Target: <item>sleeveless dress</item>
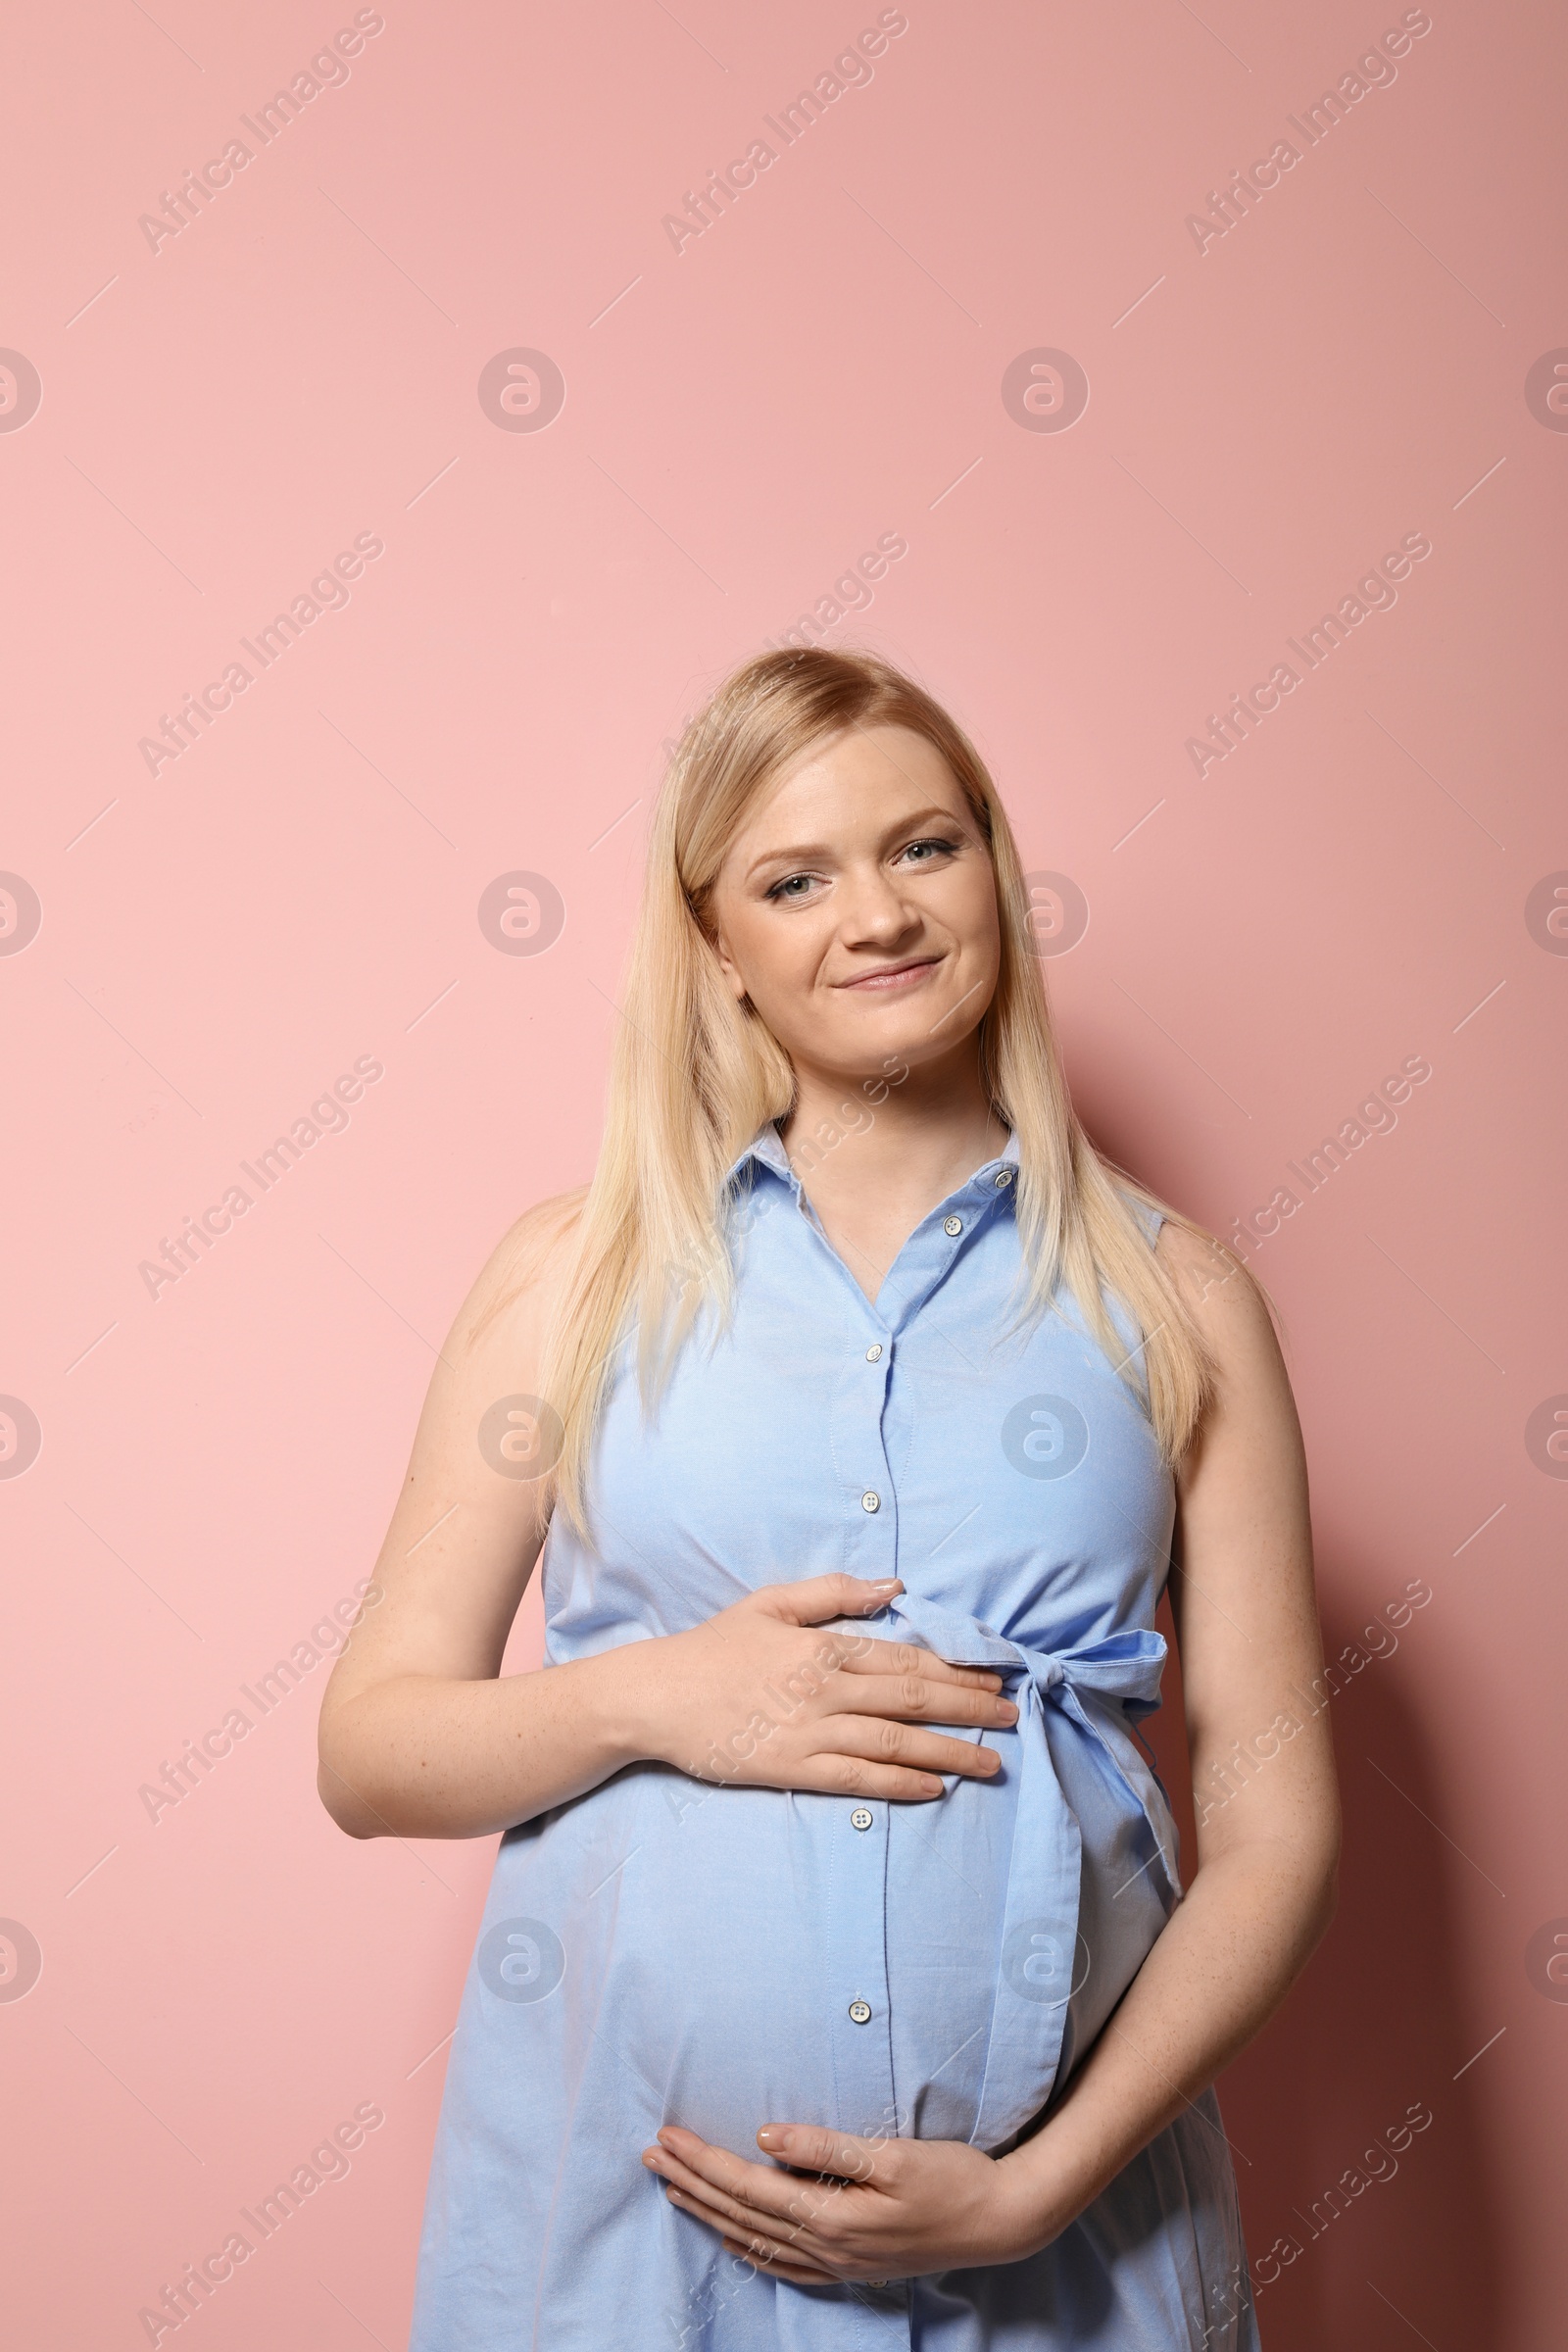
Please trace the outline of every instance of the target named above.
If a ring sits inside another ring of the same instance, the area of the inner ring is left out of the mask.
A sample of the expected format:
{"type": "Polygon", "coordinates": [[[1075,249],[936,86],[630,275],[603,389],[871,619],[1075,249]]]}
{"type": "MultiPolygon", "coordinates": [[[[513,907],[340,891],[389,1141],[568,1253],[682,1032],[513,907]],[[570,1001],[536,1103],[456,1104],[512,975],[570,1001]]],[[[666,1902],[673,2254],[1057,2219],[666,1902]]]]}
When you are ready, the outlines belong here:
{"type": "MultiPolygon", "coordinates": [[[[1173,1820],[1132,1726],[1156,1705],[1165,1644],[1152,1624],[1169,1562],[1175,1495],[1143,1410],[1063,1292],[1051,1314],[1004,1340],[1022,1260],[1013,1209],[1016,1138],[919,1223],[870,1302],[829,1243],[768,1124],[727,1175],[737,1302],[728,1335],[699,1327],[645,1426],[628,1337],[614,1362],[588,1472],[593,1547],[553,1521],[541,1559],[549,1663],[689,1628],[760,1586],[833,1571],[905,1580],[906,1593],[852,1629],[1003,1671],[1018,1723],[982,1734],[1003,1764],[987,1784],[950,1776],[942,1798],[908,1804],[721,1784],[646,1762],[503,1836],[449,2060],[420,2242],[410,2352],[1255,2352],[1258,2343],[1230,2153],[1211,2089],[1183,2111],[1048,2248],[1023,2261],[869,2284],[804,2287],[755,2272],[667,2198],[640,2152],[670,2122],[756,2162],[762,2122],[816,2123],[865,2135],[954,2138],[1004,2153],[1067,2082],[1181,1896],[1173,1820]]],[[[761,1689],[735,1752],[781,1718],[790,1694],[761,1689]]]]}

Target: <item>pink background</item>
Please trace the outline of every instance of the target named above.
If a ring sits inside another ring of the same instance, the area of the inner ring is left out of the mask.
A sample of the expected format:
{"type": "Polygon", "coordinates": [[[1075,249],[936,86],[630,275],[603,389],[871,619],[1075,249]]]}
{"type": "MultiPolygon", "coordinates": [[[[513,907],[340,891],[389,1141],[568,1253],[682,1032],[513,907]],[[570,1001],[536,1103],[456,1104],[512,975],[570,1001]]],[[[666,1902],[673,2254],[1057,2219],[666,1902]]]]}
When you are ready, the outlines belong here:
{"type": "MultiPolygon", "coordinates": [[[[1200,251],[1187,221],[1402,14],[1333,0],[1289,22],[1232,0],[1097,9],[909,0],[907,28],[710,228],[676,251],[661,220],[878,17],[875,5],[560,11],[388,5],[352,66],[156,253],[138,221],[353,19],[352,7],[118,5],[16,18],[2,166],[12,260],[0,339],[39,371],[38,413],[1,439],[7,696],[0,864],[38,893],[42,929],[0,966],[9,1068],[2,1389],[38,1416],[42,1452],[1,1487],[10,1675],[0,1740],[11,1803],[0,1905],[42,1948],[39,1981],[0,2011],[17,2340],[144,2343],[139,2314],[364,2102],[386,2121],[189,2323],[211,2347],[401,2345],[443,2066],[494,1844],[350,1843],[315,1800],[316,1669],[156,1823],[139,1791],[370,1573],[437,1344],[474,1269],[522,1204],[588,1176],[661,742],[727,667],[784,630],[886,532],[907,541],[865,609],[825,633],[887,650],[948,701],[991,760],[1031,865],[1072,876],[1092,909],[1086,936],[1047,966],[1081,1105],[1101,1140],[1182,1206],[1226,1233],[1408,1055],[1433,1075],[1256,1252],[1284,1317],[1310,1453],[1330,1650],[1419,1577],[1433,1597],[1334,1704],[1348,1821],[1341,1917],[1278,2022],[1221,2083],[1254,2264],[1295,2236],[1258,2305],[1267,2347],[1541,2347],[1556,2308],[1564,1994],[1544,1955],[1568,1909],[1560,1804],[1563,1463],[1526,1429],[1568,1386],[1553,1252],[1564,941],[1526,903],[1568,859],[1560,785],[1560,579],[1568,443],[1526,372],[1564,343],[1561,15],[1437,4],[1429,32],[1230,232],[1200,251]],[[1241,748],[1198,777],[1185,742],[1410,532],[1433,552],[1241,748]],[[383,1067],[350,1114],[156,1299],[137,1269],[363,1055],[383,1067]],[[150,769],[137,746],[364,532],[385,551],[178,759],[150,769]],[[544,955],[499,954],[475,913],[487,885],[519,869],[555,883],[566,925],[544,955]],[[544,431],[499,430],[476,394],[487,362],[521,346],[560,367],[565,406],[544,431]],[[1040,347],[1073,355],[1091,397],[1068,431],[1025,430],[1002,401],[1004,370],[1040,347]],[[1415,2104],[1433,2119],[1384,2180],[1312,2233],[1312,2202],[1415,2104]]],[[[531,1594],[510,1655],[537,1656],[531,1594]]]]}

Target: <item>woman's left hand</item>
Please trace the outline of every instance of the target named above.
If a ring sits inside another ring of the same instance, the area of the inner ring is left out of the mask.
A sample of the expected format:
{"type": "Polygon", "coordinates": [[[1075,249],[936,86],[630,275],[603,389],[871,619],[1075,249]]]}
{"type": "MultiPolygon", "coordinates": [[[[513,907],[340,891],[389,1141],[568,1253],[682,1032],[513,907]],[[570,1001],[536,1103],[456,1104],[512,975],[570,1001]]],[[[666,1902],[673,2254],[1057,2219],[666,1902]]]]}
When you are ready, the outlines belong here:
{"type": "Polygon", "coordinates": [[[792,2169],[749,2161],[676,2127],[663,2128],[643,2163],[666,2180],[670,2202],[719,2232],[727,2249],[770,2275],[804,2284],[886,2280],[1022,2259],[1054,2235],[1035,2201],[1024,2211],[1015,2173],[974,2147],[957,2141],[865,2138],[809,2126],[769,2125],[757,2133],[759,2145],[792,2169]]]}

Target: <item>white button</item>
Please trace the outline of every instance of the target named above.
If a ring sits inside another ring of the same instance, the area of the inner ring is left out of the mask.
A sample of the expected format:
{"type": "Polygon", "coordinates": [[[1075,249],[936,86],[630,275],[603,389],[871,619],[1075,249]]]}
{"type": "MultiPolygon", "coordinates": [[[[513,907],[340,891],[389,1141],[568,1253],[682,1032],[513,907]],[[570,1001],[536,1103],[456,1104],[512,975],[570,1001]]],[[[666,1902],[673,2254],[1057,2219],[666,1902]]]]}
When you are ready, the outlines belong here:
{"type": "Polygon", "coordinates": [[[879,1360],[883,1352],[882,1344],[878,1343],[870,1345],[865,1352],[865,1360],[873,1363],[879,1360]]]}
{"type": "Polygon", "coordinates": [[[850,2004],[848,2014],[852,2021],[859,2025],[869,2022],[872,2016],[872,2010],[864,2000],[857,1999],[850,2004]]]}
{"type": "Polygon", "coordinates": [[[881,1508],[881,1498],[875,1491],[866,1491],[861,1497],[862,1509],[868,1513],[875,1513],[881,1508]]]}
{"type": "Polygon", "coordinates": [[[944,1222],[944,1230],[950,1237],[958,1235],[962,1229],[962,1220],[956,1215],[950,1215],[944,1222]]]}
{"type": "Polygon", "coordinates": [[[851,1814],[852,1826],[858,1831],[863,1832],[869,1830],[873,1824],[874,1816],[868,1807],[858,1806],[851,1814]]]}
{"type": "Polygon", "coordinates": [[[995,1176],[994,1183],[996,1189],[1004,1189],[1011,1183],[1011,1170],[1004,1168],[995,1176]]]}

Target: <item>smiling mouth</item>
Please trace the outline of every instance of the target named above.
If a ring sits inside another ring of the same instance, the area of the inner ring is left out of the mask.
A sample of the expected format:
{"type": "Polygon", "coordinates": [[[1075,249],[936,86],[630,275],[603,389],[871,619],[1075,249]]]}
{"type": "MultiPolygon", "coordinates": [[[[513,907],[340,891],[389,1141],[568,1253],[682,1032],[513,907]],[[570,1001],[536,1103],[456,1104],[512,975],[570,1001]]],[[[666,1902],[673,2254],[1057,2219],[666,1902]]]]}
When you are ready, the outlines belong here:
{"type": "Polygon", "coordinates": [[[876,993],[898,990],[915,984],[941,962],[941,956],[909,960],[894,966],[884,967],[837,984],[840,989],[876,993]]]}

